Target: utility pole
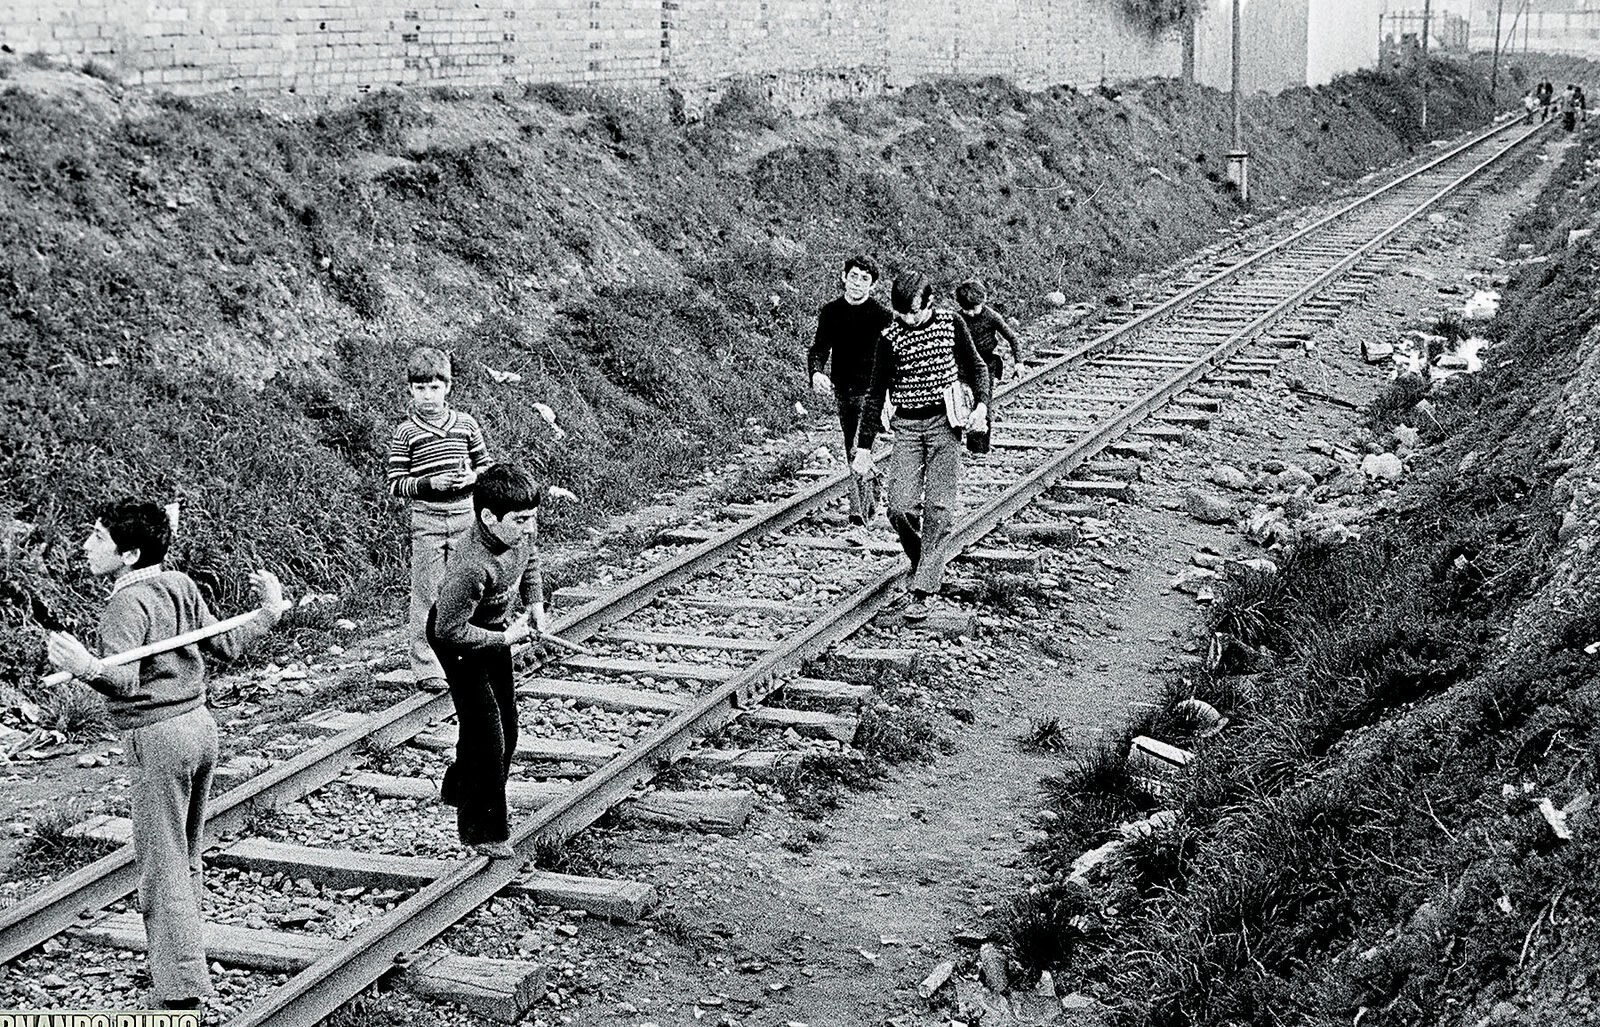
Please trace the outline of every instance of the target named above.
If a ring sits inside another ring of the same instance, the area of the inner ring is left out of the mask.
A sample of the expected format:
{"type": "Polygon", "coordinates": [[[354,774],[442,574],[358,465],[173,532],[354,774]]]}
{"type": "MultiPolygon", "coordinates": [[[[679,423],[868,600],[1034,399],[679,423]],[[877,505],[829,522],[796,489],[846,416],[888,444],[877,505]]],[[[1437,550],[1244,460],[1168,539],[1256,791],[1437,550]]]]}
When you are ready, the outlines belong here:
{"type": "Polygon", "coordinates": [[[1195,0],[1185,0],[1182,7],[1181,24],[1181,79],[1186,84],[1191,85],[1195,83],[1196,35],[1195,0]]]}
{"type": "Polygon", "coordinates": [[[1232,0],[1232,48],[1231,71],[1232,137],[1232,148],[1228,155],[1228,178],[1237,187],[1241,203],[1248,204],[1249,196],[1248,165],[1249,155],[1244,145],[1242,127],[1241,96],[1241,47],[1242,33],[1241,0],[1232,0]]]}
{"type": "Polygon", "coordinates": [[[1429,42],[1431,15],[1431,0],[1424,0],[1421,43],[1422,73],[1421,77],[1422,99],[1420,122],[1420,127],[1425,131],[1427,127],[1429,91],[1429,42]]]}
{"type": "Polygon", "coordinates": [[[1504,0],[1497,0],[1497,4],[1495,24],[1495,34],[1491,78],[1490,99],[1492,105],[1495,101],[1497,86],[1498,64],[1501,50],[1501,25],[1503,14],[1504,0]]]}

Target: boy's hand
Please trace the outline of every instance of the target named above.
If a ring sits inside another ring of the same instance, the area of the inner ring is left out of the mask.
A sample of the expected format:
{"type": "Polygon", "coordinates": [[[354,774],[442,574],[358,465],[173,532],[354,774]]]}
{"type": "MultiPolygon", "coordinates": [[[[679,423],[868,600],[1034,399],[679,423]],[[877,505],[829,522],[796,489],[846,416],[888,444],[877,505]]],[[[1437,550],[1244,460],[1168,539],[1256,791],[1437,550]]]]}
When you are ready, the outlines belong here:
{"type": "Polygon", "coordinates": [[[850,465],[852,473],[860,477],[868,477],[873,473],[874,464],[871,452],[865,446],[857,449],[850,465]]]}
{"type": "Polygon", "coordinates": [[[544,603],[539,603],[532,606],[529,611],[531,615],[533,624],[539,634],[549,634],[549,616],[544,603]]]}
{"type": "Polygon", "coordinates": [[[64,632],[52,632],[47,637],[47,656],[52,664],[76,677],[82,677],[89,674],[95,663],[95,659],[74,635],[64,632]]]}
{"type": "Polygon", "coordinates": [[[972,410],[967,425],[968,430],[979,432],[986,431],[988,427],[988,413],[986,404],[980,402],[972,410]]]}
{"type": "Polygon", "coordinates": [[[471,471],[457,471],[442,472],[427,479],[434,490],[443,492],[454,491],[464,488],[476,481],[476,473],[471,471]]]}
{"type": "Polygon", "coordinates": [[[516,645],[530,638],[534,631],[534,627],[529,621],[528,616],[524,615],[507,627],[504,632],[506,643],[510,645],[516,645]]]}
{"type": "Polygon", "coordinates": [[[282,615],[289,605],[284,599],[281,583],[273,572],[263,569],[252,571],[249,577],[260,608],[268,613],[275,619],[282,615]]]}
{"type": "Polygon", "coordinates": [[[811,384],[814,392],[825,395],[831,394],[833,391],[831,380],[824,372],[816,372],[811,377],[811,384]]]}

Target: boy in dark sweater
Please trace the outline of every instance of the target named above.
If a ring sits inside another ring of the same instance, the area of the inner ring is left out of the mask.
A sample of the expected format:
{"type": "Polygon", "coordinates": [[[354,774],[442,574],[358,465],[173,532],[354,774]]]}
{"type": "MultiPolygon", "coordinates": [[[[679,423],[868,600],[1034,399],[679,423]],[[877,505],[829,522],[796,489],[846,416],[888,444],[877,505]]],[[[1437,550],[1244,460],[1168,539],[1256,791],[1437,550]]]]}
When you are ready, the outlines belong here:
{"type": "MultiPolygon", "coordinates": [[[[111,723],[124,733],[124,748],[133,766],[132,823],[141,912],[146,932],[152,1006],[164,1009],[194,1008],[213,993],[204,949],[201,913],[203,837],[211,775],[218,755],[217,725],[206,705],[205,670],[200,648],[231,659],[275,625],[283,607],[280,583],[270,571],[258,570],[249,575],[261,608],[257,617],[232,631],[121,666],[108,666],[68,633],[53,633],[46,642],[49,660],[105,695],[111,723]]],[[[105,654],[124,652],[214,624],[216,620],[189,576],[162,568],[172,532],[166,512],[156,504],[128,500],[105,509],[82,545],[91,574],[113,579],[112,592],[99,623],[100,651],[105,654]]]]}
{"type": "Polygon", "coordinates": [[[870,451],[885,398],[891,395],[896,407],[891,423],[895,435],[888,500],[888,516],[911,563],[910,604],[903,614],[908,620],[928,617],[927,600],[940,589],[946,556],[943,546],[953,526],[956,495],[960,479],[962,430],[986,427],[991,384],[987,365],[979,358],[962,319],[953,313],[933,309],[931,283],[920,273],[912,272],[896,277],[891,294],[895,321],[881,333],[872,385],[863,409],[857,441],[858,473],[870,464],[870,451]],[[974,403],[966,424],[951,425],[944,399],[944,391],[959,380],[971,390],[974,403]]]}
{"type": "Polygon", "coordinates": [[[537,548],[537,511],[544,489],[517,465],[496,464],[479,474],[473,496],[475,519],[471,533],[447,567],[427,623],[427,636],[443,669],[457,713],[459,728],[456,759],[446,771],[440,791],[443,802],[457,807],[458,834],[462,843],[491,858],[510,858],[516,855],[509,843],[506,783],[518,737],[517,708],[512,679],[512,646],[548,628],[537,548]],[[528,611],[513,623],[509,615],[519,601],[528,611]]]}
{"type": "MultiPolygon", "coordinates": [[[[871,382],[879,334],[892,322],[890,312],[870,294],[880,272],[877,263],[869,256],[857,255],[847,259],[840,277],[844,294],[824,305],[819,311],[815,339],[807,355],[813,389],[820,394],[835,393],[848,463],[853,461],[861,414],[871,382]],[[832,377],[823,371],[832,355],[832,377]]],[[[860,526],[870,522],[875,513],[880,488],[875,467],[864,474],[853,475],[849,495],[849,516],[851,525],[860,526]]]]}
{"type": "Polygon", "coordinates": [[[955,297],[976,349],[988,366],[994,383],[1000,383],[1004,377],[1004,362],[999,352],[999,339],[1004,338],[1009,345],[1014,367],[1021,364],[1023,353],[1020,341],[1005,317],[986,305],[987,293],[983,283],[976,279],[969,279],[956,287],[955,297]]]}
{"type": "MultiPolygon", "coordinates": [[[[997,386],[1004,378],[1005,366],[999,351],[999,341],[1002,337],[1009,343],[1014,367],[1020,367],[1023,353],[1020,341],[1005,317],[986,305],[987,293],[983,283],[976,279],[969,279],[956,287],[955,297],[978,354],[988,366],[993,386],[997,386]]],[[[988,421],[982,429],[982,434],[969,437],[969,446],[976,454],[988,452],[995,410],[992,402],[988,408],[988,421]],[[974,438],[982,438],[981,450],[973,444],[974,438]]]]}

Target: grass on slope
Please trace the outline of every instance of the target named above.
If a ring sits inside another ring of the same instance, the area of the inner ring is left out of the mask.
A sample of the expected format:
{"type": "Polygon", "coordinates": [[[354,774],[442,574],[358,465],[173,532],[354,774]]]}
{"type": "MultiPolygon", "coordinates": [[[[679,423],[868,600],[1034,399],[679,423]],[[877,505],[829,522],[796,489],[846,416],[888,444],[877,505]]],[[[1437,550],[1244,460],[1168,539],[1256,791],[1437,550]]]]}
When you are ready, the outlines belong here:
{"type": "MultiPolygon", "coordinates": [[[[1501,1000],[1532,1007],[1524,1023],[1582,1023],[1600,962],[1600,848],[1584,796],[1600,784],[1594,751],[1600,736],[1600,658],[1582,648],[1600,633],[1593,583],[1579,578],[1565,601],[1544,597],[1562,554],[1554,518],[1561,435],[1551,416],[1562,388],[1593,341],[1600,308],[1592,284],[1600,259],[1591,248],[1566,249],[1564,236],[1548,261],[1518,272],[1497,322],[1491,370],[1446,381],[1431,395],[1440,425],[1424,435],[1435,447],[1426,473],[1408,487],[1404,511],[1343,547],[1305,546],[1290,553],[1276,582],[1223,595],[1219,617],[1275,653],[1280,669],[1263,674],[1195,679],[1174,687],[1170,703],[1193,693],[1221,707],[1235,723],[1218,738],[1194,743],[1200,754],[1174,800],[1181,823],[1125,846],[1107,878],[1091,889],[1066,881],[1070,859],[1152,805],[1133,789],[1121,746],[1081,764],[1052,786],[1059,817],[1039,855],[1051,877],[1017,902],[1012,941],[1033,970],[1052,969],[1116,1002],[1118,1023],[1166,1027],[1206,1024],[1474,1024],[1501,1000]],[[1573,839],[1558,839],[1539,805],[1572,809],[1573,839]],[[1539,616],[1538,629],[1512,623],[1539,616]]],[[[1583,145],[1574,147],[1541,202],[1564,216],[1591,218],[1600,204],[1583,145]]]]}

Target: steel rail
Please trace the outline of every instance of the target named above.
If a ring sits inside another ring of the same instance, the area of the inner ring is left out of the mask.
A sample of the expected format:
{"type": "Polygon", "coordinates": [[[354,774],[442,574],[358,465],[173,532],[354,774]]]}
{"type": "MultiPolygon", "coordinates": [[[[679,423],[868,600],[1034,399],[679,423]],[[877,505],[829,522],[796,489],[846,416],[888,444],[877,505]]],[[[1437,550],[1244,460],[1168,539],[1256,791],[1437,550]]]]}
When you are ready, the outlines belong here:
{"type": "MultiPolygon", "coordinates": [[[[678,713],[648,737],[595,772],[573,790],[515,826],[511,839],[521,858],[514,860],[469,859],[345,941],[230,1023],[230,1027],[309,1026],[329,1016],[346,1001],[410,959],[410,955],[513,881],[539,837],[567,837],[591,824],[704,734],[724,725],[778,686],[785,671],[855,632],[879,611],[908,567],[899,563],[866,584],[841,604],[678,713]]],[[[1035,498],[1049,484],[1093,455],[1288,315],[1308,297],[1379,248],[1423,212],[1500,160],[1543,127],[1524,133],[1452,181],[1245,326],[1157,385],[1152,391],[965,518],[946,544],[954,551],[964,549],[1035,498]]],[[[1420,170],[1430,169],[1505,130],[1500,126],[1420,170]]],[[[571,619],[576,622],[601,614],[604,597],[587,604],[571,619]]],[[[1091,341],[1099,344],[1136,328],[1132,321],[1091,341]]],[[[808,492],[821,494],[835,483],[823,483],[808,492]]],[[[1052,375],[1069,356],[1049,366],[1052,375]]],[[[1390,190],[1386,187],[1368,195],[1371,199],[1390,190]]],[[[1024,380],[1037,385],[1038,375],[1024,380]]]]}
{"type": "MultiPolygon", "coordinates": [[[[250,810],[274,807],[300,799],[332,781],[356,761],[364,744],[374,743],[382,747],[400,744],[451,712],[448,694],[420,694],[408,698],[214,798],[207,819],[207,848],[215,844],[215,837],[241,826],[250,810]]],[[[743,543],[789,526],[844,488],[845,475],[813,485],[786,502],[680,554],[554,621],[553,630],[564,637],[582,641],[637,610],[662,593],[728,556],[743,543]]],[[[73,925],[82,916],[130,894],[137,886],[132,845],[128,844],[0,911],[0,964],[8,961],[73,925]]]]}
{"type": "MultiPolygon", "coordinates": [[[[271,807],[295,800],[327,784],[355,760],[358,748],[371,736],[395,745],[449,712],[442,696],[416,696],[375,715],[376,721],[346,731],[218,797],[212,805],[208,833],[223,833],[252,806],[271,807]]],[[[814,485],[779,506],[683,552],[555,621],[554,630],[564,637],[583,640],[647,604],[662,592],[685,582],[710,563],[723,559],[745,542],[785,528],[843,491],[849,476],[845,471],[814,485]]],[[[0,911],[0,962],[6,962],[71,925],[81,913],[127,896],[134,888],[131,845],[124,847],[0,911]]],[[[1425,165],[1373,191],[1278,242],[1218,272],[1138,316],[1091,339],[1075,351],[998,389],[996,399],[1036,385],[1157,320],[1191,304],[1268,256],[1508,128],[1499,124],[1425,165]]]]}
{"type": "MultiPolygon", "coordinates": [[[[1433,160],[1352,201],[1334,212],[1184,289],[1140,314],[1082,343],[1072,351],[996,390],[995,399],[1003,398],[1024,387],[1034,385],[1075,366],[1087,358],[1120,342],[1136,337],[1154,322],[1193,304],[1223,284],[1236,278],[1268,257],[1303,240],[1349,214],[1513,127],[1514,122],[1503,122],[1455,147],[1433,160]]],[[[1546,128],[1549,123],[1541,123],[1518,137],[1512,146],[1524,141],[1546,128]]]]}

